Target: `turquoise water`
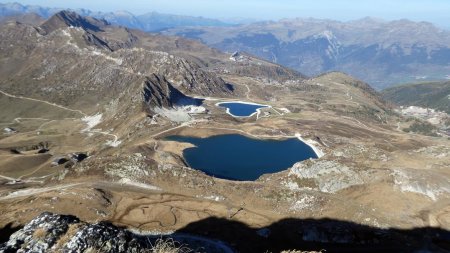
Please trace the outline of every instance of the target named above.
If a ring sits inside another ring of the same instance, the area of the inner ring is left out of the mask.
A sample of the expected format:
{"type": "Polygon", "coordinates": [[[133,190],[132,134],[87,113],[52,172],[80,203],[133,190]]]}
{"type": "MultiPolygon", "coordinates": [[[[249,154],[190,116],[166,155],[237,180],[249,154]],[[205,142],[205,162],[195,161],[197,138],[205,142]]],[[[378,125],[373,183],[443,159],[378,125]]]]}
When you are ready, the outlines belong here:
{"type": "Polygon", "coordinates": [[[248,104],[237,102],[223,102],[217,104],[218,106],[223,107],[229,109],[229,113],[233,116],[242,117],[246,117],[250,116],[254,113],[257,112],[257,109],[262,108],[269,107],[266,105],[248,104]]]}
{"type": "Polygon", "coordinates": [[[251,180],[255,180],[264,174],[278,172],[287,169],[297,162],[311,158],[317,158],[315,152],[306,144],[295,138],[280,140],[265,140],[249,138],[245,136],[236,134],[229,134],[225,135],[219,135],[206,138],[201,138],[182,136],[169,136],[164,139],[168,140],[191,143],[197,147],[188,148],[183,151],[184,158],[190,167],[205,172],[206,174],[220,178],[245,181],[251,180]]]}

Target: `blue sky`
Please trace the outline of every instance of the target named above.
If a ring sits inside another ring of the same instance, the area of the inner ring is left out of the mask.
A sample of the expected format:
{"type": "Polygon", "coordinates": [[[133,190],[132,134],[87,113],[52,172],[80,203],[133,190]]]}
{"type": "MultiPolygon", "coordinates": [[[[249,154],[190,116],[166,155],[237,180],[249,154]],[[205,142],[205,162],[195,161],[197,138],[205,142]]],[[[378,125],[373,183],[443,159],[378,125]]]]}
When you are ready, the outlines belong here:
{"type": "MultiPolygon", "coordinates": [[[[245,18],[265,20],[269,19],[274,20],[283,18],[304,17],[324,18],[340,20],[353,20],[368,16],[381,18],[389,20],[406,18],[417,21],[428,21],[444,27],[450,27],[450,0],[132,0],[126,1],[110,0],[18,0],[19,3],[53,7],[74,8],[83,8],[100,11],[126,10],[136,14],[141,14],[152,11],[167,13],[218,18],[245,18]]],[[[0,2],[12,2],[10,1],[0,0],[0,2]]]]}

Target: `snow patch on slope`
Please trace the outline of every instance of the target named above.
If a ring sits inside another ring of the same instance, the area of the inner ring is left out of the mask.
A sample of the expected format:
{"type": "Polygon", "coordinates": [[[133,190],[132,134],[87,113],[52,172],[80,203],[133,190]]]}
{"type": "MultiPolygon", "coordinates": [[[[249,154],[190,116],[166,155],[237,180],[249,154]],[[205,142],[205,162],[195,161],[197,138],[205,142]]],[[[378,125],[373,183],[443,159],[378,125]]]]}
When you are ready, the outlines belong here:
{"type": "Polygon", "coordinates": [[[123,142],[118,140],[114,139],[116,140],[111,140],[106,142],[106,146],[107,145],[111,147],[117,147],[123,142]]]}
{"type": "Polygon", "coordinates": [[[150,190],[161,191],[162,189],[158,187],[148,184],[137,182],[132,180],[128,178],[123,178],[119,180],[119,183],[123,185],[136,186],[134,187],[142,188],[150,190]]]}
{"type": "Polygon", "coordinates": [[[316,147],[320,144],[319,143],[313,140],[308,139],[308,140],[302,138],[301,134],[297,133],[295,135],[298,139],[306,144],[311,147],[316,154],[318,158],[320,158],[324,156],[324,153],[320,148],[316,147]]]}
{"type": "Polygon", "coordinates": [[[100,123],[101,123],[102,115],[103,114],[95,114],[97,115],[87,116],[83,117],[81,120],[87,124],[87,127],[81,131],[85,132],[88,131],[89,131],[94,127],[100,123]]]}
{"type": "Polygon", "coordinates": [[[188,112],[187,112],[182,108],[175,109],[171,109],[155,107],[155,112],[165,117],[174,122],[178,122],[179,123],[183,122],[187,122],[191,120],[192,119],[188,112]]]}

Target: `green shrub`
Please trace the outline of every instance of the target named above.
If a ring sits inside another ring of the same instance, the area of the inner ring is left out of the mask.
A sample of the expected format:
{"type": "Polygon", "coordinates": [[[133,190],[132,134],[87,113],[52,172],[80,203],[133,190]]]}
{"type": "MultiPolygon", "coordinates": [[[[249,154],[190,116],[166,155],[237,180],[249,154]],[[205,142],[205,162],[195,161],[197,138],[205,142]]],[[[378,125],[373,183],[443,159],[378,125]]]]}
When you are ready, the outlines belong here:
{"type": "Polygon", "coordinates": [[[404,132],[412,132],[421,134],[429,136],[438,136],[436,132],[436,127],[431,124],[427,122],[422,121],[418,121],[416,120],[407,128],[403,129],[404,132]]]}

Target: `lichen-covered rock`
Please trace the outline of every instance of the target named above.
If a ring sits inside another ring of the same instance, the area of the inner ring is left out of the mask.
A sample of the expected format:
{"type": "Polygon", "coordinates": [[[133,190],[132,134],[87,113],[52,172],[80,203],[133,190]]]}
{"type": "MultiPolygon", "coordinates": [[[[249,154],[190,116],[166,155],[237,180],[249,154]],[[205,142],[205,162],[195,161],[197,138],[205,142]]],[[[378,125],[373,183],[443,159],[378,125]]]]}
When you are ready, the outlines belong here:
{"type": "Polygon", "coordinates": [[[11,235],[10,240],[5,244],[0,246],[0,252],[48,252],[51,247],[67,232],[70,224],[79,223],[79,219],[73,216],[67,215],[56,215],[46,212],[40,215],[31,221],[22,229],[11,235]]]}
{"type": "Polygon", "coordinates": [[[100,250],[102,252],[139,252],[142,247],[139,241],[133,237],[132,233],[108,223],[100,222],[101,223],[87,225],[81,228],[70,240],[63,248],[63,252],[83,252],[86,250],[91,248],[100,250]]]}
{"type": "Polygon", "coordinates": [[[334,161],[320,160],[312,160],[294,164],[294,165],[289,171],[290,179],[283,184],[292,189],[302,189],[306,188],[320,191],[322,192],[333,193],[351,186],[361,184],[363,183],[361,176],[352,168],[334,161]]]}
{"type": "Polygon", "coordinates": [[[450,183],[447,178],[443,177],[439,174],[432,171],[426,171],[402,168],[395,168],[391,174],[394,180],[394,188],[403,192],[408,192],[420,194],[425,196],[435,201],[441,197],[450,194],[450,183]]]}
{"type": "Polygon", "coordinates": [[[145,247],[144,242],[128,231],[105,222],[90,224],[82,222],[76,217],[68,215],[61,215],[45,212],[40,215],[31,221],[22,229],[13,234],[8,242],[0,246],[0,252],[20,252],[24,253],[51,252],[65,252],[70,253],[81,252],[85,252],[92,249],[99,252],[141,252],[145,247]],[[76,225],[76,232],[72,233],[68,232],[71,225],[76,225]]]}
{"type": "Polygon", "coordinates": [[[71,253],[89,253],[96,252],[101,253],[105,252],[112,253],[140,253],[163,252],[199,252],[191,249],[201,249],[201,252],[228,253],[234,251],[223,242],[199,236],[181,233],[176,233],[164,236],[152,235],[142,235],[136,234],[124,228],[119,227],[107,222],[100,222],[92,224],[84,222],[73,216],[69,215],[61,215],[45,212],[29,222],[26,226],[11,235],[9,241],[0,245],[0,253],[52,253],[56,252],[71,253]]]}

